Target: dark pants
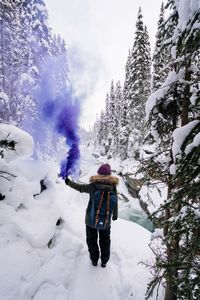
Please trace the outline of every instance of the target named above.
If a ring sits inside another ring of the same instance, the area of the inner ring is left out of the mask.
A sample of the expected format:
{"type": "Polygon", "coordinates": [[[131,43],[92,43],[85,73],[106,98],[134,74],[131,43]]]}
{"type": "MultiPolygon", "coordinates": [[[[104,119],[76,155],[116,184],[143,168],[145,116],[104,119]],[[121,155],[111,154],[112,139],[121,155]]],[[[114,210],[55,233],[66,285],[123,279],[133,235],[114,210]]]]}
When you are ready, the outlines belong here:
{"type": "Polygon", "coordinates": [[[88,252],[89,250],[91,260],[96,262],[99,258],[99,247],[100,246],[101,255],[101,259],[102,263],[106,264],[109,259],[110,255],[110,243],[111,245],[110,236],[110,228],[105,230],[98,230],[90,227],[86,225],[86,239],[88,247],[88,252]],[[99,236],[99,246],[98,245],[98,234],[99,236]]]}

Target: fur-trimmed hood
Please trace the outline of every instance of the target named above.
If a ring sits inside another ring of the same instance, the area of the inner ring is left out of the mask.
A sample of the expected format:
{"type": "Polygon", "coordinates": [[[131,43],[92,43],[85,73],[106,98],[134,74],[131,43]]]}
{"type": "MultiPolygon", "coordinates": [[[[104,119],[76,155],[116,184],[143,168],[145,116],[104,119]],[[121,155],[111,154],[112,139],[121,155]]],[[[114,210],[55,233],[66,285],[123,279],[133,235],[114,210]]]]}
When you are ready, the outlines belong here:
{"type": "Polygon", "coordinates": [[[117,177],[109,175],[95,175],[90,177],[90,183],[98,183],[103,184],[114,185],[114,186],[118,185],[119,181],[119,179],[117,177]]]}

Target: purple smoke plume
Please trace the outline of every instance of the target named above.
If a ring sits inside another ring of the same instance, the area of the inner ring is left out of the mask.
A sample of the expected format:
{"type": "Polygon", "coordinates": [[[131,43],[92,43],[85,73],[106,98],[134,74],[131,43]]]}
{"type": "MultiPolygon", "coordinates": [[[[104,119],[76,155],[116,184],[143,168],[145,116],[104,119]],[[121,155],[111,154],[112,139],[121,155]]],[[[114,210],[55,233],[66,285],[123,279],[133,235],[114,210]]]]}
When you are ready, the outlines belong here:
{"type": "Polygon", "coordinates": [[[72,95],[69,93],[64,96],[57,98],[53,101],[46,101],[43,106],[43,114],[45,118],[50,120],[54,122],[54,127],[57,133],[62,136],[65,137],[68,148],[69,149],[64,160],[61,161],[60,172],[59,176],[63,179],[70,175],[72,175],[76,172],[80,155],[79,145],[80,141],[78,134],[78,119],[80,111],[79,103],[72,100],[72,95]]]}
{"type": "MultiPolygon", "coordinates": [[[[63,179],[69,175],[72,175],[76,173],[80,156],[79,146],[80,140],[78,134],[78,121],[80,110],[80,104],[69,89],[69,86],[67,92],[63,90],[61,95],[57,95],[55,80],[57,72],[59,73],[58,66],[61,65],[62,57],[59,57],[60,60],[58,65],[58,58],[52,58],[50,57],[46,59],[46,64],[43,70],[43,74],[41,76],[41,82],[39,86],[35,89],[34,94],[35,98],[39,100],[40,121],[42,121],[46,127],[50,128],[53,132],[65,138],[68,151],[65,159],[61,161],[60,172],[59,176],[63,178],[63,179]]],[[[37,128],[36,134],[36,138],[42,144],[43,136],[42,129],[39,127],[41,123],[38,123],[37,128]]]]}
{"type": "Polygon", "coordinates": [[[60,175],[63,179],[71,174],[75,173],[80,156],[79,144],[80,140],[77,133],[78,129],[77,123],[79,112],[79,107],[71,102],[66,106],[61,111],[58,116],[56,127],[58,133],[66,137],[66,143],[69,148],[69,150],[67,156],[61,163],[61,168],[60,175]]]}

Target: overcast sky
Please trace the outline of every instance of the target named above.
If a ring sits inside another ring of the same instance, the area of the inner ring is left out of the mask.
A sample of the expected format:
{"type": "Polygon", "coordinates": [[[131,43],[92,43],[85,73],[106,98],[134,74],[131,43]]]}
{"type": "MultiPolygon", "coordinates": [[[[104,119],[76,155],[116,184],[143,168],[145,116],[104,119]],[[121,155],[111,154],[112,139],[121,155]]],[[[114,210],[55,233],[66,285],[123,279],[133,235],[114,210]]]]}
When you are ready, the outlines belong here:
{"type": "Polygon", "coordinates": [[[154,47],[158,19],[162,0],[63,0],[45,0],[49,16],[49,23],[55,33],[58,33],[65,39],[68,52],[68,56],[70,71],[70,77],[82,104],[82,110],[80,124],[87,129],[93,124],[97,113],[99,114],[104,107],[106,94],[110,90],[111,79],[115,82],[119,80],[123,83],[125,73],[124,70],[129,48],[132,48],[139,5],[142,9],[144,23],[147,27],[150,37],[151,46],[154,47]]]}

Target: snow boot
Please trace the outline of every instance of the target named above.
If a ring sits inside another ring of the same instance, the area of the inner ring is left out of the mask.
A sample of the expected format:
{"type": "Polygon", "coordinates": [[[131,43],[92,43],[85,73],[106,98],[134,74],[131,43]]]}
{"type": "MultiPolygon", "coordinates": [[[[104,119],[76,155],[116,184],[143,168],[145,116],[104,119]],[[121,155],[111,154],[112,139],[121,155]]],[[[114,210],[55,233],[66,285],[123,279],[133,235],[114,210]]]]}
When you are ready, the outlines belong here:
{"type": "Polygon", "coordinates": [[[92,261],[92,265],[95,266],[97,266],[98,262],[96,261],[92,261]]]}
{"type": "Polygon", "coordinates": [[[106,264],[105,263],[101,263],[101,267],[104,268],[106,267],[106,264]]]}

